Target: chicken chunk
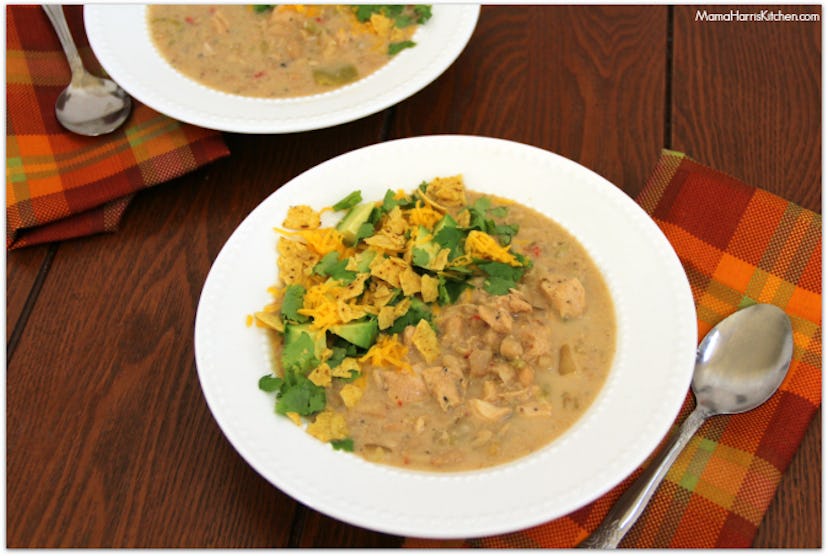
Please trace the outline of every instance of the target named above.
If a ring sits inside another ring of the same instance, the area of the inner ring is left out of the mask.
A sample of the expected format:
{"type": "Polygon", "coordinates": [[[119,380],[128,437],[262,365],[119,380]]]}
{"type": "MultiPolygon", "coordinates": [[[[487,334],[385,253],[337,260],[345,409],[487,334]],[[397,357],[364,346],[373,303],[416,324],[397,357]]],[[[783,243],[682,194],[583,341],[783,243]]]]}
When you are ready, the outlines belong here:
{"type": "Polygon", "coordinates": [[[461,370],[452,367],[444,366],[433,366],[423,370],[422,375],[425,385],[444,411],[461,404],[464,398],[467,385],[467,381],[461,370]]]}
{"type": "Polygon", "coordinates": [[[540,288],[552,306],[558,313],[561,318],[565,320],[579,317],[584,311],[586,307],[586,295],[585,290],[581,282],[576,278],[570,278],[555,275],[541,280],[540,284],[540,288]]]}
{"type": "Polygon", "coordinates": [[[508,407],[501,407],[480,399],[471,399],[468,404],[472,411],[472,413],[483,420],[492,422],[501,420],[511,414],[512,410],[508,407]]]}
{"type": "Polygon", "coordinates": [[[485,305],[481,305],[478,309],[478,314],[483,321],[487,324],[496,332],[509,334],[513,326],[513,320],[509,312],[504,309],[485,305]]]}
{"type": "Polygon", "coordinates": [[[376,370],[374,373],[375,378],[378,382],[380,387],[385,391],[388,398],[396,403],[410,403],[424,399],[428,393],[423,378],[416,374],[399,372],[395,370],[376,370]]]}

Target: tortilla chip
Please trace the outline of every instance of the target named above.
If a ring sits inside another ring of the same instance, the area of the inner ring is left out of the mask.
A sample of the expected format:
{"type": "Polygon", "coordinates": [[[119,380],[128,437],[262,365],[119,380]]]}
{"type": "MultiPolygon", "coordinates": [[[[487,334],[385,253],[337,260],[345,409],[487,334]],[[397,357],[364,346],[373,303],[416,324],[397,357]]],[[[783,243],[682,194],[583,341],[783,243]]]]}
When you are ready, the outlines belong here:
{"type": "Polygon", "coordinates": [[[309,206],[305,205],[298,205],[289,207],[286,218],[283,223],[283,227],[294,229],[302,229],[306,230],[319,228],[321,224],[321,219],[319,213],[314,210],[309,206]]]}

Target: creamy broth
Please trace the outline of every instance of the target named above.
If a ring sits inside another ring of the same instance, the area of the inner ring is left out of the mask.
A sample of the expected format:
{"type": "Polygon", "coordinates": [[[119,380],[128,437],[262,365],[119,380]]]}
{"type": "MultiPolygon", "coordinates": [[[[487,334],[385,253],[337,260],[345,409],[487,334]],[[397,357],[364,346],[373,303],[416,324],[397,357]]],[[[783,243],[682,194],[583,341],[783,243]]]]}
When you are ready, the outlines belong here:
{"type": "MultiPolygon", "coordinates": [[[[495,223],[519,226],[507,249],[529,262],[520,280],[495,295],[487,282],[493,275],[472,277],[467,288],[451,304],[431,304],[437,351],[423,350],[419,327],[426,321],[398,328],[404,363],[377,365],[368,355],[359,359],[359,372],[349,380],[326,379],[326,405],[322,413],[340,419],[339,425],[316,427],[311,416],[308,432],[324,441],[347,437],[354,452],[369,460],[400,467],[434,471],[472,470],[505,463],[539,450],[569,429],[587,410],[605,382],[615,353],[616,321],[613,303],[606,282],[586,250],[564,228],[540,213],[519,204],[466,190],[463,204],[445,210],[461,223],[466,209],[484,198],[491,202],[492,214],[500,210],[495,223]]],[[[301,243],[280,238],[280,273],[289,284],[308,272],[288,263],[301,243]],[[281,248],[290,242],[291,250],[281,248]]],[[[275,361],[283,360],[283,334],[273,334],[275,361]]],[[[359,303],[370,304],[377,295],[367,287],[359,303]]],[[[307,268],[315,268],[320,258],[305,254],[307,268]]],[[[411,268],[426,276],[415,253],[411,268]]],[[[385,215],[376,228],[387,229],[389,216],[385,215]]],[[[427,298],[424,287],[415,297],[427,298]]],[[[293,227],[304,228],[305,217],[293,227]]],[[[309,377],[317,381],[316,370],[309,377]]]]}
{"type": "MultiPolygon", "coordinates": [[[[366,392],[356,407],[344,412],[357,451],[365,458],[397,466],[428,470],[454,471],[482,468],[510,461],[541,449],[572,426],[591,404],[606,379],[614,354],[616,326],[612,301],[602,276],[584,248],[560,226],[537,212],[517,204],[509,204],[509,221],[521,226],[514,242],[533,258],[534,265],[517,289],[518,295],[492,296],[478,288],[459,304],[446,307],[436,319],[442,355],[438,366],[449,370],[430,381],[422,379],[423,370],[436,368],[418,357],[417,349],[408,349],[416,374],[369,368],[366,392]],[[580,281],[585,293],[584,311],[564,319],[543,289],[550,278],[580,281]],[[461,394],[456,404],[440,404],[442,391],[461,394]]],[[[402,337],[411,348],[411,326],[402,337]]]]}
{"type": "Polygon", "coordinates": [[[387,63],[399,49],[415,46],[411,40],[419,22],[428,19],[421,8],[405,7],[401,15],[389,17],[380,12],[356,14],[355,7],[336,5],[289,5],[267,6],[237,5],[153,5],[148,8],[148,24],[154,44],[163,57],[179,72],[209,87],[229,93],[245,96],[274,98],[303,96],[327,92],[369,75],[387,63]]]}

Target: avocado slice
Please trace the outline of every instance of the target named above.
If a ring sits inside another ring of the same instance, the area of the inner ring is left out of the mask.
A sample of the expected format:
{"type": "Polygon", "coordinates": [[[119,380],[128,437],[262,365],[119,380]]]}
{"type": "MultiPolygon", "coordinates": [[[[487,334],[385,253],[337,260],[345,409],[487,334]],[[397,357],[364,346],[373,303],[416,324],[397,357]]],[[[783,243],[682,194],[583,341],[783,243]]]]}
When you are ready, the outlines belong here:
{"type": "Polygon", "coordinates": [[[374,319],[367,320],[335,325],[330,328],[331,332],[351,343],[359,347],[366,349],[370,348],[375,342],[379,331],[377,321],[374,319]]]}
{"type": "Polygon", "coordinates": [[[307,334],[311,339],[314,346],[314,355],[317,359],[321,358],[322,354],[327,347],[326,339],[324,331],[311,329],[310,324],[291,324],[289,323],[284,325],[284,346],[288,346],[299,338],[301,334],[307,334]]]}
{"type": "Polygon", "coordinates": [[[374,203],[363,203],[352,207],[343,219],[337,224],[336,228],[343,236],[343,238],[347,244],[352,245],[354,244],[357,234],[361,225],[368,221],[374,207],[374,203]]]}
{"type": "Polygon", "coordinates": [[[365,273],[370,271],[370,264],[376,256],[376,252],[371,250],[366,250],[357,254],[352,257],[353,264],[352,268],[359,273],[365,273]]]}

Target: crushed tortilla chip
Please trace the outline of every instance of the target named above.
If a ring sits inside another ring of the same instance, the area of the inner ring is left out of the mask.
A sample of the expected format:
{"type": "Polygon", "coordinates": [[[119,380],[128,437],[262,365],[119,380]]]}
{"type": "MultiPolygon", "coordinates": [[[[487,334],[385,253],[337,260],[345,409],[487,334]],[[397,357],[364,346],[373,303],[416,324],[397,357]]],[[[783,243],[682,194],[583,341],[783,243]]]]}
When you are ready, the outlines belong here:
{"type": "Polygon", "coordinates": [[[427,363],[431,363],[439,356],[440,350],[439,341],[433,329],[426,320],[422,319],[418,323],[412,337],[412,341],[424,358],[427,363]]]}
{"type": "Polygon", "coordinates": [[[283,222],[283,227],[294,229],[316,229],[320,227],[321,223],[320,214],[307,205],[298,205],[289,207],[286,218],[283,222]]]}
{"type": "Polygon", "coordinates": [[[406,240],[404,235],[400,234],[393,234],[386,230],[380,230],[379,232],[363,240],[367,244],[382,250],[394,252],[400,252],[404,250],[406,245],[406,240]]]}
{"type": "Polygon", "coordinates": [[[277,251],[279,255],[277,263],[279,270],[280,278],[287,284],[301,283],[311,274],[313,267],[319,262],[320,256],[308,249],[307,245],[301,242],[285,238],[286,237],[280,237],[277,243],[277,251]]]}
{"type": "Polygon", "coordinates": [[[350,378],[353,372],[360,372],[361,369],[358,361],[355,358],[345,357],[340,364],[332,369],[332,376],[340,378],[350,378]]]}
{"type": "Polygon", "coordinates": [[[380,330],[384,330],[392,326],[396,320],[407,312],[411,304],[410,299],[406,298],[393,306],[383,306],[378,313],[378,326],[380,330]]]}
{"type": "Polygon", "coordinates": [[[427,274],[421,275],[421,296],[426,303],[430,303],[436,301],[438,297],[438,289],[439,281],[438,279],[427,274]]]}
{"type": "Polygon", "coordinates": [[[322,387],[327,387],[331,385],[332,381],[332,375],[331,368],[325,363],[323,363],[318,366],[308,375],[308,379],[316,385],[322,387]]]}
{"type": "Polygon", "coordinates": [[[356,405],[363,395],[363,389],[354,384],[346,384],[341,389],[339,393],[346,407],[350,409],[356,405]]]}
{"type": "Polygon", "coordinates": [[[295,424],[300,426],[302,424],[302,420],[300,415],[298,413],[294,412],[288,412],[284,414],[295,424]]]}
{"type": "Polygon", "coordinates": [[[307,432],[323,442],[328,442],[332,440],[338,440],[347,438],[348,434],[347,423],[343,415],[327,410],[318,414],[313,422],[308,425],[307,432]]]}
{"type": "Polygon", "coordinates": [[[421,276],[409,266],[404,270],[401,273],[399,277],[401,287],[405,296],[407,297],[419,292],[421,288],[421,276]]]}
{"type": "Polygon", "coordinates": [[[391,257],[383,258],[377,257],[372,262],[370,266],[371,275],[381,279],[387,282],[396,288],[400,288],[400,273],[410,266],[403,260],[397,257],[391,257]]]}
{"type": "Polygon", "coordinates": [[[447,177],[436,177],[429,183],[426,189],[426,194],[436,202],[446,206],[461,206],[466,204],[465,187],[463,181],[462,175],[447,177]]]}

